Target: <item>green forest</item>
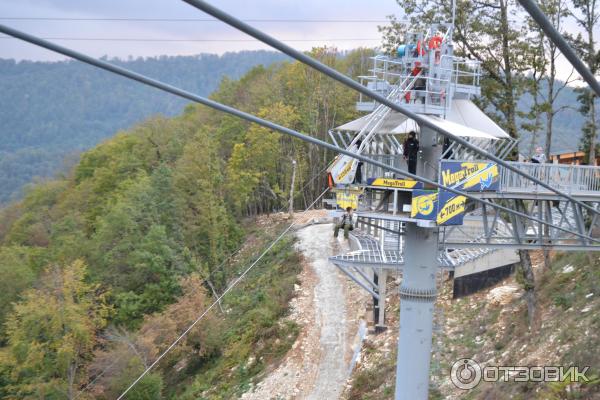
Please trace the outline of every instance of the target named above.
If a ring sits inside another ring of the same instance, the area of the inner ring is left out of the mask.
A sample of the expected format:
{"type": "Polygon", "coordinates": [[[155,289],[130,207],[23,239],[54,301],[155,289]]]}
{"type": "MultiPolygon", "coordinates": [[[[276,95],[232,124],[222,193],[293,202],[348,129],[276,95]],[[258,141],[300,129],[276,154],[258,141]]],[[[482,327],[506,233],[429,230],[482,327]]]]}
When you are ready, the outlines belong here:
{"type": "MultiPolygon", "coordinates": [[[[298,208],[304,208],[322,189],[326,182],[316,177],[333,155],[306,144],[197,105],[189,105],[175,118],[153,117],[83,153],[79,162],[63,177],[29,187],[22,200],[3,209],[0,216],[0,272],[3,276],[0,293],[0,397],[10,399],[115,398],[232,280],[267,240],[278,234],[277,227],[265,231],[245,218],[281,208],[288,202],[292,160],[298,160],[297,188],[305,188],[294,197],[298,208]],[[232,261],[227,257],[242,245],[242,250],[232,261]]],[[[223,311],[215,310],[150,374],[133,391],[129,399],[188,398],[227,398],[245,389],[248,379],[259,372],[269,361],[284,354],[294,340],[297,329],[293,324],[280,325],[278,318],[285,313],[299,269],[298,257],[286,238],[221,305],[223,311]],[[243,361],[262,350],[250,365],[243,361]]],[[[287,63],[256,67],[239,80],[224,79],[211,98],[323,139],[326,128],[355,117],[353,93],[301,64],[287,63]]],[[[371,51],[358,50],[341,57],[334,51],[318,48],[313,55],[353,77],[365,72],[364,61],[371,51]]]]}
{"type": "MultiPolygon", "coordinates": [[[[0,150],[0,205],[21,196],[23,185],[31,182],[33,178],[45,178],[66,170],[76,162],[81,151],[86,150],[122,129],[126,129],[138,122],[153,115],[173,116],[180,113],[188,102],[183,100],[114,75],[74,61],[52,62],[17,61],[9,59],[0,59],[0,150]]],[[[280,53],[265,51],[247,51],[222,55],[204,54],[193,56],[160,57],[123,60],[113,59],[109,61],[135,71],[206,96],[215,90],[224,76],[237,80],[252,67],[261,64],[266,65],[286,59],[280,53]]]]}

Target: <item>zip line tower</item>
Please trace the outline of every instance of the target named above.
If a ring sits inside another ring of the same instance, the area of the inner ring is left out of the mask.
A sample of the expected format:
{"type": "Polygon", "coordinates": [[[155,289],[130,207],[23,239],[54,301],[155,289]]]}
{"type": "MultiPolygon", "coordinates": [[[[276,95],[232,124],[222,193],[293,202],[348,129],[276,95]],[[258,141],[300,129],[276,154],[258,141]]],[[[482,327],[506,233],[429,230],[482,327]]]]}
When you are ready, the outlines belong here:
{"type": "MultiPolygon", "coordinates": [[[[437,190],[417,180],[411,180],[345,155],[338,156],[328,170],[328,179],[340,207],[351,206],[357,210],[357,229],[352,232],[351,252],[331,257],[330,261],[373,296],[375,329],[385,328],[386,277],[391,273],[403,277],[400,289],[400,329],[396,378],[396,400],[428,399],[434,305],[437,295],[437,274],[442,269],[451,270],[455,279],[519,263],[518,249],[537,249],[586,250],[594,246],[559,228],[564,228],[588,235],[595,233],[597,218],[579,204],[571,202],[506,168],[484,159],[472,149],[444,137],[389,107],[366,98],[361,94],[356,105],[357,110],[367,112],[365,116],[330,130],[329,136],[335,145],[403,170],[408,170],[401,143],[407,132],[417,131],[420,144],[416,174],[489,201],[507,205],[555,225],[551,227],[512,215],[508,218],[500,212],[444,190],[437,190]]],[[[392,56],[379,55],[372,58],[371,75],[360,77],[361,83],[369,89],[482,150],[487,151],[504,160],[517,143],[470,100],[480,94],[480,62],[453,56],[452,24],[435,24],[425,33],[410,33],[392,56]]],[[[564,190],[575,198],[597,209],[600,201],[600,168],[594,167],[506,162],[550,185],[564,190]]]]}

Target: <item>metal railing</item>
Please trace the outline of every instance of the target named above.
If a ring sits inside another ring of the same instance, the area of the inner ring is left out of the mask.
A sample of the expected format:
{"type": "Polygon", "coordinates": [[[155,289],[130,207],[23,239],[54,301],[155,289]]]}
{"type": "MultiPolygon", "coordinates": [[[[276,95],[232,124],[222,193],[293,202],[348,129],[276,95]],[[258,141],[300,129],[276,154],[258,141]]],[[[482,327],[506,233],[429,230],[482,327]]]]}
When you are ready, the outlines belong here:
{"type": "MultiPolygon", "coordinates": [[[[442,55],[441,59],[448,62],[442,62],[435,69],[440,76],[435,78],[424,75],[420,78],[426,83],[423,90],[413,93],[410,100],[414,101],[423,97],[425,105],[442,106],[448,106],[447,101],[451,99],[457,85],[479,88],[481,73],[481,65],[479,61],[467,60],[459,57],[442,55]],[[448,64],[446,68],[442,67],[443,64],[448,64]]],[[[406,78],[406,71],[405,60],[382,55],[371,57],[373,61],[373,68],[369,70],[372,75],[358,76],[361,84],[370,86],[374,90],[386,93],[401,82],[406,78]]],[[[372,101],[363,98],[362,93],[359,97],[359,103],[369,103],[372,101]]]]}
{"type": "MultiPolygon", "coordinates": [[[[408,168],[407,162],[402,155],[396,154],[368,154],[369,158],[386,164],[395,168],[398,168],[403,170],[407,170],[408,168]]],[[[389,170],[370,164],[363,164],[362,169],[363,167],[362,174],[363,179],[375,177],[379,177],[394,178],[394,174],[389,172],[389,170]]]]}
{"type": "MultiPolygon", "coordinates": [[[[518,162],[510,162],[511,165],[528,174],[537,178],[545,183],[570,194],[580,194],[600,192],[600,168],[593,166],[567,165],[555,164],[542,164],[518,162]]],[[[500,170],[500,191],[505,192],[536,192],[545,193],[550,191],[544,188],[516,173],[501,167],[500,170]]]]}

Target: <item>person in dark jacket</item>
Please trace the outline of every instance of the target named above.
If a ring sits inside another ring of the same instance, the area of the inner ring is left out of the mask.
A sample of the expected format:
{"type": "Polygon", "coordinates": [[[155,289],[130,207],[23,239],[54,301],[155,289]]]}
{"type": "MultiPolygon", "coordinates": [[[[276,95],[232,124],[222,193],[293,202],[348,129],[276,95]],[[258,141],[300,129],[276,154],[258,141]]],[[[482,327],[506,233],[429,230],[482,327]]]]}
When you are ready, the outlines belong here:
{"type": "Polygon", "coordinates": [[[419,149],[419,142],[416,138],[416,132],[412,131],[408,133],[408,136],[403,145],[403,153],[404,157],[408,164],[408,171],[413,174],[417,174],[416,173],[417,158],[419,149]]]}

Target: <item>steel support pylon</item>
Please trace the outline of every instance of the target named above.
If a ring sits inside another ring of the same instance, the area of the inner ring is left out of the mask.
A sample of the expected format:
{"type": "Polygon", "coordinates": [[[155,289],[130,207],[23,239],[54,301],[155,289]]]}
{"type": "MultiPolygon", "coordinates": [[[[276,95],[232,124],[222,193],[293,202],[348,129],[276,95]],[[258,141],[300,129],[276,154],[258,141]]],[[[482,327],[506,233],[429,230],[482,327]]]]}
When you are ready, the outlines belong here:
{"type": "Polygon", "coordinates": [[[400,324],[398,346],[395,395],[395,400],[424,400],[428,399],[430,361],[432,342],[432,331],[435,299],[437,295],[436,280],[436,275],[438,268],[438,228],[422,228],[413,223],[407,223],[406,230],[405,265],[403,275],[403,282],[400,289],[400,324]]]}

